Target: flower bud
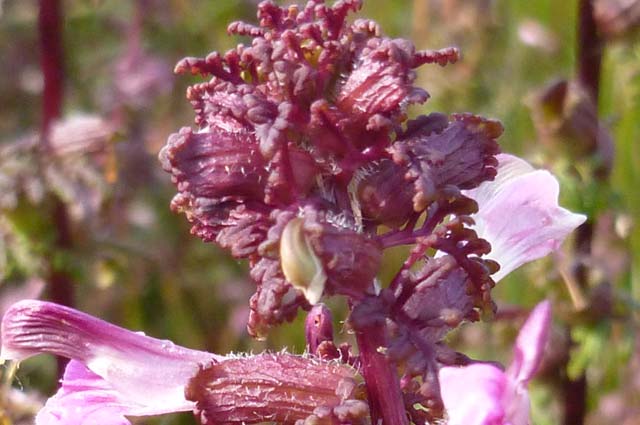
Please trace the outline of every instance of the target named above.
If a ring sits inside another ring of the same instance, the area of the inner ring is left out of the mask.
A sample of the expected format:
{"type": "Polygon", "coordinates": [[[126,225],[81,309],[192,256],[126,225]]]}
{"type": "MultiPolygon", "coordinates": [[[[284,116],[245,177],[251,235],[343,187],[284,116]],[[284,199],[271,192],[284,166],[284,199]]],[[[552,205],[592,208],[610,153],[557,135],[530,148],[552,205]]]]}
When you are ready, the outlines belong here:
{"type": "Polygon", "coordinates": [[[195,199],[205,198],[216,204],[228,200],[250,199],[261,200],[263,196],[264,182],[266,177],[265,162],[259,153],[256,141],[248,134],[228,132],[219,130],[203,133],[194,133],[190,128],[183,128],[180,132],[170,136],[166,145],[161,151],[159,156],[164,169],[170,173],[180,192],[195,199]]]}
{"type": "Polygon", "coordinates": [[[403,312],[416,323],[420,323],[424,329],[425,335],[429,340],[436,341],[465,319],[473,321],[474,317],[474,310],[480,306],[481,301],[480,296],[474,293],[468,272],[456,262],[454,258],[448,255],[427,261],[421,270],[413,274],[409,278],[416,289],[402,307],[403,312]]]}
{"type": "Polygon", "coordinates": [[[603,169],[610,170],[612,166],[614,148],[612,139],[606,127],[598,118],[597,106],[587,91],[577,81],[559,80],[551,83],[530,95],[528,101],[531,111],[534,125],[541,141],[548,146],[551,152],[555,153],[561,150],[568,156],[575,160],[581,160],[586,158],[595,157],[599,160],[599,164],[603,169]]]}
{"type": "Polygon", "coordinates": [[[212,129],[208,132],[194,133],[190,128],[183,128],[180,132],[170,136],[167,144],[159,154],[164,169],[170,172],[179,192],[172,200],[171,206],[174,211],[183,212],[192,224],[192,232],[206,241],[215,241],[225,248],[230,248],[234,257],[243,258],[252,255],[264,237],[268,228],[267,216],[261,212],[260,207],[265,196],[265,186],[267,178],[264,161],[258,150],[257,142],[253,137],[241,131],[226,131],[220,128],[212,129]]]}
{"type": "Polygon", "coordinates": [[[311,304],[317,303],[320,299],[323,293],[327,277],[319,258],[312,249],[305,234],[303,226],[305,222],[303,218],[298,217],[291,220],[285,227],[281,238],[280,247],[280,253],[282,270],[286,278],[295,288],[300,289],[311,304]]]}
{"type": "Polygon", "coordinates": [[[382,252],[380,244],[368,236],[345,227],[340,227],[325,221],[316,221],[317,217],[307,217],[305,221],[305,229],[311,247],[320,260],[327,278],[326,289],[327,294],[340,294],[358,297],[371,288],[373,280],[377,273],[380,265],[382,252]]]}
{"type": "Polygon", "coordinates": [[[202,424],[225,423],[251,423],[272,422],[292,424],[312,417],[312,423],[327,424],[338,423],[338,418],[349,419],[347,423],[363,423],[368,411],[365,403],[355,398],[356,386],[355,371],[346,365],[282,353],[237,358],[214,363],[202,368],[190,382],[187,387],[185,393],[188,399],[196,402],[196,414],[202,424]]]}
{"type": "Polygon", "coordinates": [[[333,342],[333,328],[331,311],[323,304],[316,304],[308,314],[305,323],[305,334],[307,342],[307,348],[310,353],[315,354],[319,346],[324,342],[333,342]]]}
{"type": "Polygon", "coordinates": [[[296,217],[286,224],[280,242],[280,256],[282,269],[285,276],[292,285],[303,292],[310,304],[317,303],[324,292],[331,294],[340,294],[358,297],[369,289],[378,270],[381,259],[381,247],[378,242],[365,235],[345,227],[339,227],[329,222],[327,217],[321,218],[317,212],[308,207],[304,217],[296,217]]]}
{"type": "Polygon", "coordinates": [[[299,308],[308,310],[309,306],[303,294],[295,290],[290,283],[286,281],[281,268],[280,262],[275,259],[267,258],[260,258],[251,268],[250,275],[257,285],[256,293],[251,297],[250,304],[251,310],[247,327],[248,333],[255,338],[263,339],[271,327],[286,321],[290,321],[295,318],[299,308]]]}
{"type": "Polygon", "coordinates": [[[415,50],[413,44],[406,40],[394,40],[383,38],[371,38],[358,56],[353,70],[338,93],[337,104],[341,110],[367,122],[372,117],[379,114],[387,118],[394,118],[402,113],[408,103],[424,103],[429,95],[424,91],[411,86],[415,79],[415,72],[412,68],[414,60],[415,50]]]}
{"type": "Polygon", "coordinates": [[[368,167],[354,177],[356,196],[364,218],[393,227],[403,224],[414,213],[411,201],[414,193],[412,185],[406,182],[403,168],[389,160],[383,160],[368,167]]]}
{"type": "Polygon", "coordinates": [[[473,189],[483,182],[495,178],[497,162],[495,155],[500,152],[496,139],[502,134],[503,128],[499,122],[468,114],[453,114],[450,121],[440,113],[419,117],[412,122],[408,123],[407,130],[390,149],[396,164],[407,166],[406,178],[414,183],[415,194],[413,198],[413,207],[416,212],[423,211],[446,188],[464,189],[473,189]]]}

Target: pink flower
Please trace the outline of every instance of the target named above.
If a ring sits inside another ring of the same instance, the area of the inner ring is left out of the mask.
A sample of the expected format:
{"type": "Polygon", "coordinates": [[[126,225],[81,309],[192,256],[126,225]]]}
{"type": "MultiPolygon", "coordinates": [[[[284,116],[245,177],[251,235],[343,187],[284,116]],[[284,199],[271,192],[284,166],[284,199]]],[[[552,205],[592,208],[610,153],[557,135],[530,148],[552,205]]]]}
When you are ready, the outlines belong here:
{"type": "Polygon", "coordinates": [[[101,418],[97,423],[104,425],[128,423],[122,415],[149,415],[192,410],[194,404],[184,398],[184,387],[188,381],[198,370],[199,363],[207,363],[223,358],[209,353],[191,350],[177,346],[170,342],[147,337],[118,327],[72,309],[51,303],[32,300],[26,300],[14,304],[2,318],[2,350],[1,355],[2,359],[21,360],[44,351],[76,360],[70,364],[65,374],[61,391],[50,400],[38,416],[37,424],[66,423],[83,423],[80,419],[87,420],[101,418]]]}
{"type": "Polygon", "coordinates": [[[356,424],[369,413],[365,402],[355,399],[355,371],[349,366],[281,352],[274,354],[266,353],[248,356],[222,356],[180,347],[167,340],[160,340],[126,330],[70,308],[42,301],[24,300],[13,305],[2,318],[2,360],[21,360],[36,354],[45,352],[71,358],[58,393],[50,399],[36,417],[36,425],[95,425],[130,425],[126,416],[146,416],[193,410],[203,423],[215,422],[258,423],[273,419],[277,421],[297,420],[344,421],[356,424]]]}
{"type": "Polygon", "coordinates": [[[536,170],[524,160],[508,154],[501,154],[496,156],[499,162],[497,175],[494,181],[482,183],[479,187],[463,192],[478,203],[479,211],[473,217],[476,223],[474,228],[480,237],[490,242],[491,252],[488,257],[497,261],[501,266],[499,271],[492,276],[496,282],[523,264],[541,258],[558,249],[565,237],[586,220],[585,215],[572,213],[558,205],[559,184],[555,177],[546,170],[536,170]]]}
{"type": "Polygon", "coordinates": [[[447,412],[449,425],[529,425],[529,401],[527,385],[539,367],[544,349],[548,339],[551,317],[550,302],[544,301],[536,306],[519,333],[514,349],[514,358],[506,373],[493,365],[485,364],[475,364],[463,367],[443,367],[439,373],[442,397],[447,412]]]}

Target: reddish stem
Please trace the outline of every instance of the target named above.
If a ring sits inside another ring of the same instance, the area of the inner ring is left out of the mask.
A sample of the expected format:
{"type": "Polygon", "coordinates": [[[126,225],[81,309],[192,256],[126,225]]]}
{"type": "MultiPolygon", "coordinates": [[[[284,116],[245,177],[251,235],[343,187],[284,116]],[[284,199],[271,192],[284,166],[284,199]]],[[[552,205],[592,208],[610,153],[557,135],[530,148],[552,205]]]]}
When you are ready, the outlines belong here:
{"type": "Polygon", "coordinates": [[[578,24],[577,33],[578,42],[577,49],[577,76],[580,83],[590,94],[595,104],[598,104],[601,67],[603,47],[603,41],[598,33],[594,16],[593,0],[580,0],[578,7],[578,24]]]}
{"type": "MultiPolygon", "coordinates": [[[[45,154],[49,150],[48,137],[52,123],[61,116],[63,101],[63,80],[62,11],[60,0],[40,0],[38,26],[39,30],[41,54],[41,64],[44,81],[42,107],[41,138],[45,154]]],[[[53,194],[50,214],[55,227],[56,234],[53,249],[54,253],[61,253],[69,251],[72,246],[71,228],[66,206],[59,197],[53,194]]],[[[48,275],[51,301],[68,306],[73,306],[73,283],[67,271],[62,267],[58,266],[50,259],[48,275]]],[[[59,356],[58,361],[58,373],[62,376],[67,360],[59,356]]]]}
{"type": "MultiPolygon", "coordinates": [[[[41,52],[41,63],[44,80],[44,88],[42,105],[42,132],[41,139],[44,146],[48,148],[48,133],[53,122],[61,116],[63,99],[63,76],[62,17],[61,0],[40,0],[39,23],[39,28],[41,52]]],[[[71,228],[67,210],[65,204],[54,194],[53,204],[51,212],[52,220],[56,228],[55,249],[64,252],[69,250],[72,246],[71,228]]],[[[54,265],[50,264],[49,284],[51,285],[51,297],[54,302],[66,305],[73,305],[73,286],[70,278],[67,273],[54,265]]]]}
{"type": "Polygon", "coordinates": [[[42,119],[42,131],[43,139],[46,140],[48,131],[52,122],[60,116],[62,111],[63,89],[63,65],[62,60],[63,56],[62,43],[62,13],[60,0],[40,0],[39,21],[39,31],[41,51],[41,64],[44,80],[42,119]]]}
{"type": "MultiPolygon", "coordinates": [[[[593,0],[580,0],[578,4],[577,51],[577,78],[580,84],[590,95],[597,109],[599,97],[601,66],[604,43],[598,32],[594,16],[593,0]]],[[[563,383],[564,397],[564,425],[581,425],[585,421],[587,397],[587,379],[584,373],[575,379],[565,378],[563,383]]],[[[589,220],[580,226],[577,230],[576,240],[574,250],[577,259],[586,258],[590,256],[593,230],[593,222],[589,220]]],[[[588,284],[588,271],[585,265],[581,263],[575,272],[576,281],[585,289],[588,284]]],[[[607,174],[599,174],[595,172],[596,178],[606,179],[607,174]]]]}
{"type": "Polygon", "coordinates": [[[397,425],[407,425],[408,423],[403,397],[398,376],[395,365],[382,353],[378,351],[380,347],[386,347],[384,325],[373,325],[357,331],[356,334],[359,352],[360,365],[366,384],[372,424],[397,425]]]}

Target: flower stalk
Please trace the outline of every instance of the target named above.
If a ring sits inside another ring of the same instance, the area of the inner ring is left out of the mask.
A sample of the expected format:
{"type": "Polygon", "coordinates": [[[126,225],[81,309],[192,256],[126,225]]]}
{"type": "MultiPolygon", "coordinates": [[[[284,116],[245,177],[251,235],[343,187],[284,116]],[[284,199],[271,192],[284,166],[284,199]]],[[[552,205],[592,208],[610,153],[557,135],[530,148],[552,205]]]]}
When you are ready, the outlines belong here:
{"type": "Polygon", "coordinates": [[[356,332],[356,336],[359,352],[360,369],[366,382],[368,398],[372,424],[408,425],[408,421],[396,365],[388,359],[384,352],[389,343],[386,341],[384,325],[373,325],[362,328],[356,332]]]}
{"type": "Polygon", "coordinates": [[[61,116],[62,112],[64,72],[62,38],[62,21],[63,17],[62,4],[61,0],[40,0],[38,22],[41,53],[41,64],[44,80],[44,87],[42,107],[42,118],[41,133],[46,135],[52,123],[61,116]]]}
{"type": "MultiPolygon", "coordinates": [[[[44,80],[44,86],[42,104],[41,142],[44,152],[50,152],[49,137],[53,122],[62,116],[64,84],[64,68],[62,34],[63,17],[62,2],[58,0],[40,0],[38,22],[40,45],[41,64],[44,80]]],[[[61,252],[68,252],[73,246],[70,218],[65,204],[58,195],[52,193],[50,210],[51,220],[55,229],[54,250],[61,252]]],[[[72,306],[74,302],[73,280],[64,267],[57,264],[51,259],[48,266],[48,279],[51,299],[59,304],[72,306]]],[[[61,377],[67,360],[59,356],[58,361],[58,373],[61,377]]]]}

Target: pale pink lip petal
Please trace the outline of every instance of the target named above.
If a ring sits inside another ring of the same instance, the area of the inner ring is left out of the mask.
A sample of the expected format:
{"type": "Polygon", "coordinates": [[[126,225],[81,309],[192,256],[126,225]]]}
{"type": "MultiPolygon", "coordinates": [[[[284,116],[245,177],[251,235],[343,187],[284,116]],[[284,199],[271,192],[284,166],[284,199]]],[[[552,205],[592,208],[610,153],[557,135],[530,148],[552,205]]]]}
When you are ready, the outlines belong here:
{"type": "Polygon", "coordinates": [[[508,372],[515,381],[522,384],[526,384],[531,378],[540,365],[546,344],[547,344],[551,321],[551,305],[549,301],[543,301],[536,306],[529,316],[518,335],[514,349],[514,358],[508,372]]]}
{"type": "Polygon", "coordinates": [[[535,171],[535,169],[527,162],[515,156],[507,154],[497,154],[498,166],[497,173],[494,180],[482,184],[477,188],[471,190],[463,191],[466,195],[472,197],[480,205],[487,205],[491,199],[495,198],[500,191],[504,189],[506,184],[516,177],[535,171]]]}
{"type": "Polygon", "coordinates": [[[500,264],[501,268],[493,277],[496,282],[518,267],[526,263],[543,257],[558,248],[567,235],[587,219],[584,215],[572,213],[558,205],[559,183],[552,174],[544,170],[535,170],[525,161],[509,155],[498,155],[499,164],[497,178],[493,181],[484,183],[475,189],[464,193],[478,202],[479,210],[473,217],[476,222],[475,229],[478,235],[491,243],[492,250],[489,256],[500,264]]]}
{"type": "Polygon", "coordinates": [[[448,425],[485,425],[504,424],[505,411],[502,401],[504,393],[508,383],[506,376],[503,372],[494,366],[485,364],[474,364],[466,367],[443,367],[439,373],[442,397],[448,416],[448,425]]]}
{"type": "Polygon", "coordinates": [[[38,414],[36,418],[36,425],[59,425],[63,424],[74,425],[92,424],[109,425],[131,425],[124,415],[133,415],[141,407],[129,401],[100,377],[87,369],[82,363],[72,360],[66,368],[61,387],[55,395],[49,399],[44,407],[38,414]]]}
{"type": "Polygon", "coordinates": [[[177,346],[171,342],[160,340],[129,331],[70,308],[51,303],[32,300],[24,300],[13,305],[4,316],[2,322],[2,359],[20,360],[39,353],[47,352],[71,358],[85,364],[87,368],[104,380],[106,384],[124,400],[138,406],[138,414],[152,415],[170,412],[192,410],[193,404],[184,398],[184,389],[189,380],[198,371],[199,365],[222,359],[222,357],[177,346]]]}

